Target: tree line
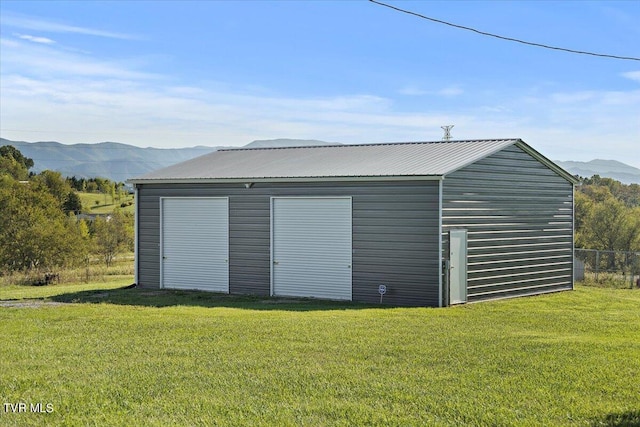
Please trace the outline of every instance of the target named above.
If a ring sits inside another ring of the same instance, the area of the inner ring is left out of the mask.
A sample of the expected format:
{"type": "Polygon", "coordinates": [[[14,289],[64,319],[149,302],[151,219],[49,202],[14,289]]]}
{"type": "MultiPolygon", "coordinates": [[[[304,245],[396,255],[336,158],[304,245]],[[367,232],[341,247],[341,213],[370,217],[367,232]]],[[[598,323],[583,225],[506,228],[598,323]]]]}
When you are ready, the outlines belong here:
{"type": "Polygon", "coordinates": [[[576,186],[575,201],[575,229],[576,247],[588,249],[593,249],[613,251],[640,251],[640,185],[636,184],[626,185],[616,180],[595,175],[590,178],[580,178],[580,183],[576,186]]]}
{"type": "Polygon", "coordinates": [[[122,182],[115,182],[108,179],[99,177],[85,178],[84,177],[78,178],[73,176],[65,178],[67,182],[72,189],[80,192],[101,193],[110,195],[112,200],[119,199],[126,191],[125,184],[122,182]]]}
{"type": "MultiPolygon", "coordinates": [[[[116,208],[110,215],[97,217],[90,221],[77,218],[76,214],[82,210],[82,205],[73,183],[81,180],[65,178],[58,172],[46,170],[36,174],[28,171],[35,163],[11,146],[2,146],[0,150],[0,275],[15,272],[42,272],[88,264],[91,256],[100,256],[108,266],[120,252],[133,250],[133,215],[116,208]]],[[[115,184],[96,178],[82,182],[110,185],[115,189],[115,184]]]]}

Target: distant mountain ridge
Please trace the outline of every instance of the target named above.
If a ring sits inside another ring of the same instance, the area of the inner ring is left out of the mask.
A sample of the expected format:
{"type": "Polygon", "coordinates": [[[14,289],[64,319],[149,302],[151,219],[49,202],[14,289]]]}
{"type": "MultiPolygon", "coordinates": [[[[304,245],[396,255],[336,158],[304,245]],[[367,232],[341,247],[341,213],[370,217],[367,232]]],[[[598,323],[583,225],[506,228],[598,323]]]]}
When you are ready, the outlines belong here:
{"type": "MultiPolygon", "coordinates": [[[[275,148],[297,146],[342,145],[340,143],[312,140],[290,139],[256,140],[242,147],[218,146],[200,146],[184,148],[166,149],[149,147],[145,148],[114,142],[105,142],[94,144],[62,144],[58,142],[34,142],[12,141],[0,137],[0,146],[12,145],[22,152],[25,156],[33,159],[35,164],[32,171],[37,173],[46,169],[58,171],[64,176],[88,177],[103,177],[118,182],[122,182],[137,176],[224,148],[275,148]]],[[[627,184],[632,183],[640,183],[640,169],[613,160],[593,160],[589,162],[565,161],[554,161],[560,166],[572,174],[589,177],[595,174],[615,179],[627,184]]]]}
{"type": "Polygon", "coordinates": [[[0,137],[0,146],[7,145],[12,145],[24,155],[34,160],[32,171],[37,173],[47,169],[58,171],[64,176],[88,177],[102,177],[118,182],[123,182],[130,178],[211,152],[224,147],[207,147],[203,146],[175,149],[144,148],[113,142],[106,142],[94,144],[74,144],[68,145],[55,142],[35,142],[11,141],[0,137]]]}
{"type": "Polygon", "coordinates": [[[570,161],[555,161],[555,163],[574,175],[578,175],[582,177],[590,177],[596,174],[602,177],[606,177],[614,179],[626,184],[636,183],[640,185],[640,169],[631,166],[621,162],[613,160],[608,160],[596,159],[588,162],[570,161]]]}

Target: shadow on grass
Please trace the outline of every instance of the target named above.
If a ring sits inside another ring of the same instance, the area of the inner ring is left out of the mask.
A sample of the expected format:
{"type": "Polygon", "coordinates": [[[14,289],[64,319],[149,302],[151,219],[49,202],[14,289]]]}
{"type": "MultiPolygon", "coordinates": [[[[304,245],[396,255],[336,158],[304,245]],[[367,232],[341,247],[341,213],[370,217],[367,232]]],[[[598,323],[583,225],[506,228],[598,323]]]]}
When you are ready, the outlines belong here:
{"type": "Polygon", "coordinates": [[[609,414],[602,418],[595,419],[590,426],[594,427],[598,427],[602,426],[607,427],[640,427],[640,410],[636,410],[623,413],[615,413],[609,414]]]}
{"type": "Polygon", "coordinates": [[[387,306],[350,302],[318,300],[314,299],[240,295],[232,295],[201,291],[181,290],[146,289],[129,286],[127,287],[108,290],[92,290],[67,293],[54,296],[47,298],[52,301],[64,303],[84,303],[91,304],[106,303],[120,305],[155,307],[185,306],[238,308],[242,309],[259,310],[313,311],[324,310],[354,310],[372,308],[391,308],[387,306]]]}

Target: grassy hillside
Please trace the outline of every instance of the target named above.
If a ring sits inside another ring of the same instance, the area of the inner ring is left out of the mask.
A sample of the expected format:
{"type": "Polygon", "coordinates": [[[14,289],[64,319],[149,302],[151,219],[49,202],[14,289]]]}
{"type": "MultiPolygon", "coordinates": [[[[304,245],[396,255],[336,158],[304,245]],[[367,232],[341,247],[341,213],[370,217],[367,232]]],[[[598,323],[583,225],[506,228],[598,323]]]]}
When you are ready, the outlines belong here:
{"type": "MultiPolygon", "coordinates": [[[[50,405],[51,413],[0,413],[2,425],[258,425],[374,425],[457,426],[461,425],[538,426],[640,425],[640,291],[578,287],[577,291],[443,309],[387,308],[331,302],[222,296],[206,293],[132,289],[113,289],[114,285],[96,284],[92,286],[36,288],[38,300],[16,300],[0,303],[0,331],[4,339],[0,351],[0,398],[3,402],[50,405]]],[[[0,286],[0,299],[27,298],[23,288],[0,286]]]]}
{"type": "Polygon", "coordinates": [[[120,208],[125,212],[129,212],[133,213],[135,210],[135,203],[134,196],[130,194],[123,195],[121,199],[112,200],[110,195],[97,193],[77,192],[81,200],[84,212],[98,214],[107,214],[112,212],[116,207],[120,208]],[[127,202],[127,206],[122,209],[120,205],[127,202]],[[128,202],[134,202],[129,206],[128,202]]]}

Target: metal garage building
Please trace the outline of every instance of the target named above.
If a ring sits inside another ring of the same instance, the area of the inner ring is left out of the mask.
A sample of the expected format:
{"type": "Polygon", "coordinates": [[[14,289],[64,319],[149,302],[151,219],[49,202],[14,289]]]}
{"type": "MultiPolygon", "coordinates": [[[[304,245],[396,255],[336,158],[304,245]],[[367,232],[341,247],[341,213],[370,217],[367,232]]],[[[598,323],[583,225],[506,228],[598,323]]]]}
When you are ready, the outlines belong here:
{"type": "Polygon", "coordinates": [[[147,288],[200,289],[226,293],[309,297],[370,302],[380,302],[379,285],[386,285],[385,304],[412,306],[437,306],[565,290],[573,288],[573,177],[519,139],[485,140],[222,150],[130,180],[136,187],[136,284],[147,288]]]}

